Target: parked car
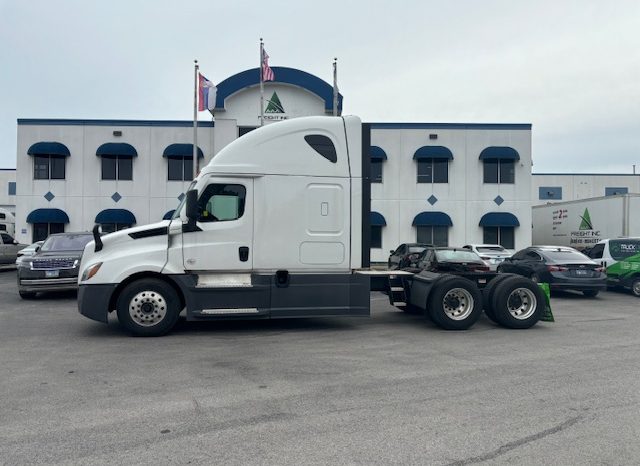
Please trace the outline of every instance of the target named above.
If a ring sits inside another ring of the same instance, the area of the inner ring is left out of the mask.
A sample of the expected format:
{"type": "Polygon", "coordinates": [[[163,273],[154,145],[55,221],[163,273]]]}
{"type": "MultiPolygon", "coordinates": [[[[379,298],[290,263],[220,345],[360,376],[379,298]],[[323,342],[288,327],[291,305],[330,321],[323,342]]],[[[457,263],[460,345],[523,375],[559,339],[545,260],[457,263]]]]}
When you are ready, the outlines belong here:
{"type": "Polygon", "coordinates": [[[425,270],[433,272],[450,273],[488,272],[489,268],[477,253],[462,248],[444,247],[427,247],[411,265],[420,270],[425,270]]]}
{"type": "Polygon", "coordinates": [[[600,264],[605,269],[607,276],[607,285],[609,289],[628,288],[636,297],[640,297],[640,238],[636,237],[634,238],[624,237],[626,238],[605,239],[596,244],[587,251],[582,251],[593,260],[600,264]]]}
{"type": "Polygon", "coordinates": [[[4,266],[9,265],[14,266],[19,250],[23,249],[28,245],[20,244],[10,235],[8,233],[2,232],[0,235],[0,265],[4,266]]]}
{"type": "Polygon", "coordinates": [[[498,267],[498,272],[509,273],[514,273],[528,277],[533,281],[549,283],[552,290],[557,289],[581,291],[585,296],[594,297],[602,290],[606,288],[606,275],[600,265],[575,249],[568,247],[546,246],[532,246],[519,251],[510,258],[505,259],[498,267]]]}
{"type": "Polygon", "coordinates": [[[502,263],[506,258],[511,257],[515,251],[507,249],[500,245],[496,244],[471,244],[463,246],[464,249],[467,249],[472,251],[479,255],[480,257],[489,268],[490,270],[495,271],[500,263],[502,263]]]}
{"type": "Polygon", "coordinates": [[[86,232],[79,233],[60,233],[50,235],[32,256],[28,256],[17,262],[18,268],[17,278],[19,294],[24,300],[35,297],[37,292],[46,291],[77,290],[78,268],[85,245],[93,239],[92,233],[86,232]]]}
{"type": "Polygon", "coordinates": [[[17,253],[16,263],[19,261],[23,260],[23,258],[29,257],[35,254],[36,253],[36,249],[41,246],[45,242],[43,241],[38,241],[24,248],[19,250],[17,253]]]}
{"type": "Polygon", "coordinates": [[[419,254],[425,250],[425,248],[432,245],[421,243],[403,243],[394,250],[390,251],[391,254],[388,260],[388,269],[395,269],[407,267],[416,260],[419,254]]]}

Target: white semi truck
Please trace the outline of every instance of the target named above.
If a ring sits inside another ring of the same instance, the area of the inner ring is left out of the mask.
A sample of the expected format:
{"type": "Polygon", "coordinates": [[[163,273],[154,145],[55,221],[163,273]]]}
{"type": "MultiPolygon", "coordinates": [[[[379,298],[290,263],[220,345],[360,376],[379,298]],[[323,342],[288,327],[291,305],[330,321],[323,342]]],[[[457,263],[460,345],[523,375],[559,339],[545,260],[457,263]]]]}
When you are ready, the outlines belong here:
{"type": "Polygon", "coordinates": [[[532,207],[532,222],[533,226],[532,235],[533,244],[541,245],[570,246],[580,250],[590,248],[605,239],[635,236],[640,236],[640,194],[625,194],[619,195],[553,203],[532,207]]]}
{"type": "Polygon", "coordinates": [[[422,312],[445,329],[465,329],[474,324],[484,310],[491,319],[510,328],[527,328],[537,323],[546,308],[546,297],[537,285],[525,278],[487,273],[465,277],[426,272],[378,271],[369,269],[370,197],[369,163],[370,127],[354,116],[298,118],[263,127],[241,137],[220,151],[193,181],[172,219],[101,236],[96,226],[93,241],[86,246],[80,266],[78,305],[81,314],[106,324],[109,312],[115,311],[122,326],[136,336],[160,336],[171,329],[184,309],[188,320],[277,318],[370,315],[370,289],[388,291],[391,303],[404,310],[422,312]]]}

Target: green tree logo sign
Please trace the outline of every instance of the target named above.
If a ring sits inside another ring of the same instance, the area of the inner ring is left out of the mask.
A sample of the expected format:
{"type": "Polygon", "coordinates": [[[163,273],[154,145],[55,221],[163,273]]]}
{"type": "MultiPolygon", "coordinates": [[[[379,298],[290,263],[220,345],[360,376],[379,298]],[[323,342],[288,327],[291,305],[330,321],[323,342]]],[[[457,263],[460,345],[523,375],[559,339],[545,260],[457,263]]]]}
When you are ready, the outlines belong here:
{"type": "Polygon", "coordinates": [[[585,208],[584,214],[581,217],[581,222],[579,228],[579,230],[594,230],[593,225],[592,225],[588,208],[585,208]]]}
{"type": "Polygon", "coordinates": [[[272,96],[268,101],[267,108],[266,106],[265,113],[285,113],[285,111],[281,102],[276,92],[274,92],[272,96]]]}

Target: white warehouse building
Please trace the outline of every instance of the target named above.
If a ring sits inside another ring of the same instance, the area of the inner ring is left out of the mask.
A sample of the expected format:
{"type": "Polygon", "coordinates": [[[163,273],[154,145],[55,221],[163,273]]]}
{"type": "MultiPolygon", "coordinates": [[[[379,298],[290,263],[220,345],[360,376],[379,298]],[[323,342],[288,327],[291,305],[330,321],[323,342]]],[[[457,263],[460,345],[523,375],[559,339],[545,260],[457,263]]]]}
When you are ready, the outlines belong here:
{"type": "MultiPolygon", "coordinates": [[[[531,124],[391,123],[371,123],[371,149],[372,183],[371,188],[372,262],[386,262],[390,250],[401,243],[419,241],[452,246],[470,243],[498,242],[509,248],[522,248],[531,244],[531,215],[532,195],[531,124]]],[[[16,237],[22,244],[38,240],[53,232],[87,230],[99,222],[108,231],[157,221],[170,214],[184,194],[191,179],[193,131],[193,121],[179,121],[19,119],[17,148],[16,237]]],[[[201,164],[206,164],[222,147],[260,125],[259,72],[257,68],[235,74],[219,84],[213,121],[199,122],[197,143],[201,164]]],[[[331,115],[333,111],[333,89],[328,83],[303,71],[282,67],[273,67],[276,81],[265,83],[265,124],[300,116],[331,115]]],[[[338,112],[343,107],[340,94],[338,112]]]]}

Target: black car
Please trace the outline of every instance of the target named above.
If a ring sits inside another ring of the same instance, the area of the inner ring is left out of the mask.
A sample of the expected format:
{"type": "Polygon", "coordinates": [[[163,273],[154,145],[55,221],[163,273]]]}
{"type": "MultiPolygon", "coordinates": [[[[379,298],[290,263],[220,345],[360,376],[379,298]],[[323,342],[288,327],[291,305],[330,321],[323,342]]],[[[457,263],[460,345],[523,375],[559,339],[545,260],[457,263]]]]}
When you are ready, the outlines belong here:
{"type": "Polygon", "coordinates": [[[477,253],[463,248],[443,247],[427,247],[411,265],[421,270],[425,270],[433,272],[448,273],[488,272],[489,268],[477,253]]]}
{"type": "Polygon", "coordinates": [[[417,259],[418,255],[431,245],[422,243],[403,243],[394,250],[390,251],[391,254],[388,260],[388,265],[389,269],[395,269],[407,267],[417,259]]]}
{"type": "Polygon", "coordinates": [[[33,298],[39,291],[51,291],[74,290],[78,288],[78,269],[85,245],[93,239],[93,235],[87,231],[79,233],[62,233],[50,235],[41,246],[37,248],[35,254],[17,262],[17,274],[19,295],[24,299],[33,298]]]}
{"type": "Polygon", "coordinates": [[[548,283],[551,289],[556,289],[581,291],[585,296],[594,297],[602,290],[606,288],[606,275],[598,264],[582,253],[570,247],[542,246],[532,246],[519,251],[510,258],[505,259],[498,268],[498,272],[513,273],[525,276],[534,281],[548,283]]]}

